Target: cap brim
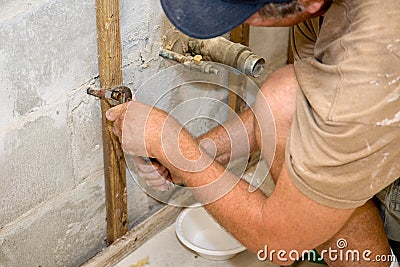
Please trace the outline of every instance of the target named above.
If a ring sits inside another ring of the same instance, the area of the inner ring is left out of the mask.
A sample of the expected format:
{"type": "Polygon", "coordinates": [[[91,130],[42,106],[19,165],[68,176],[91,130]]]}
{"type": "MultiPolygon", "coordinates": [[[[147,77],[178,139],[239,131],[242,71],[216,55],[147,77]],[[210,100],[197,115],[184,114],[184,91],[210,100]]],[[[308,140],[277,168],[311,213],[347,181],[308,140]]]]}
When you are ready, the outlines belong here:
{"type": "Polygon", "coordinates": [[[241,24],[266,4],[264,3],[254,5],[233,3],[219,0],[161,0],[161,4],[168,19],[182,32],[194,38],[203,39],[211,38],[222,35],[228,32],[241,24]]]}

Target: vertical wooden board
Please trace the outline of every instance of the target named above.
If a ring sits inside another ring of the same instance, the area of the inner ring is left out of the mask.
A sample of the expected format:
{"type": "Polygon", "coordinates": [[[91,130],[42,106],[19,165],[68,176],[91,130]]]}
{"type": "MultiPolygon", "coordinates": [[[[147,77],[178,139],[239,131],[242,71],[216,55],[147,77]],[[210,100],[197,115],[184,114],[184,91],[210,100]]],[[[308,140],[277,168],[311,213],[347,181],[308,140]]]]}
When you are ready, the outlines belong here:
{"type": "MultiPolygon", "coordinates": [[[[238,75],[239,74],[230,73],[229,76],[229,87],[230,91],[228,97],[228,106],[235,112],[239,114],[244,111],[246,107],[246,103],[244,100],[246,96],[247,81],[248,77],[244,74],[238,75]]],[[[230,115],[229,119],[233,118],[235,115],[231,112],[230,115]]]]}
{"type": "MultiPolygon", "coordinates": [[[[230,74],[229,77],[229,86],[230,90],[228,97],[228,103],[229,107],[237,113],[242,112],[245,106],[245,102],[241,98],[241,96],[244,100],[247,83],[246,82],[246,78],[244,75],[240,75],[230,74]]],[[[250,28],[248,24],[242,24],[237,27],[233,30],[232,30],[230,34],[230,38],[232,42],[239,43],[246,46],[249,46],[250,28]]],[[[232,116],[229,117],[232,118],[232,116]]]]}
{"type": "Polygon", "coordinates": [[[250,31],[250,27],[249,25],[244,23],[244,24],[239,25],[238,27],[231,31],[230,37],[232,42],[241,43],[242,45],[249,46],[249,39],[250,31]]]}
{"type": "Polygon", "coordinates": [[[287,64],[293,64],[295,60],[294,57],[293,47],[294,45],[293,40],[294,42],[293,37],[293,28],[290,28],[289,35],[289,40],[288,53],[288,57],[287,64]]]}
{"type": "MultiPolygon", "coordinates": [[[[104,164],[105,187],[106,195],[107,231],[108,243],[110,244],[127,232],[128,227],[126,184],[126,166],[123,153],[120,145],[116,137],[112,132],[112,124],[106,120],[105,112],[111,107],[106,101],[102,100],[101,106],[102,112],[102,126],[103,142],[104,164]]],[[[120,32],[120,4],[119,0],[96,0],[96,13],[98,40],[98,61],[100,77],[100,84],[101,88],[111,88],[122,84],[122,50],[120,32]]]]}

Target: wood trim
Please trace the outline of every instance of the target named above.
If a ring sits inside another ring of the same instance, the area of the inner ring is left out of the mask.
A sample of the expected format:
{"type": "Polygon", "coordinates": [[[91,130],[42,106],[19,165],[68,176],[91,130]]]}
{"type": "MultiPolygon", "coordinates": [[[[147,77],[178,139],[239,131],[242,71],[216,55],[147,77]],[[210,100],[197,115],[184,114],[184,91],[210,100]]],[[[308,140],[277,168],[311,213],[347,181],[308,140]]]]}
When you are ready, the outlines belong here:
{"type": "MultiPolygon", "coordinates": [[[[148,240],[175,222],[175,221],[182,209],[181,207],[166,205],[139,225],[130,231],[128,231],[126,235],[116,241],[111,245],[100,252],[93,258],[83,265],[81,267],[100,267],[113,266],[119,262],[142,245],[148,240]]],[[[191,203],[193,200],[193,195],[186,193],[177,197],[176,202],[179,203],[191,203]]]]}

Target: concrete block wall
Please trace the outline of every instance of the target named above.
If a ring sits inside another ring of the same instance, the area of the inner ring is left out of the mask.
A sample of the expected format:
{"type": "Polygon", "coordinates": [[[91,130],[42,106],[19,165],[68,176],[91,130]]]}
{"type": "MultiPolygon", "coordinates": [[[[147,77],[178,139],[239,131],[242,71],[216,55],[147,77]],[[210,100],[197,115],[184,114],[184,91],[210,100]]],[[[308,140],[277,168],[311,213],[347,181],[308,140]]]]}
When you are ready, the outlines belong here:
{"type": "MultiPolygon", "coordinates": [[[[95,13],[95,0],[84,1],[72,0],[0,0],[0,133],[0,226],[0,266],[78,266],[94,255],[106,245],[106,226],[103,172],[100,107],[99,101],[86,95],[86,89],[89,85],[98,83],[97,49],[95,13]]],[[[137,89],[153,74],[170,65],[157,56],[163,40],[163,31],[170,27],[165,21],[158,0],[121,0],[121,11],[124,84],[137,89]]],[[[130,227],[138,224],[163,205],[141,191],[128,172],[128,203],[130,227]]],[[[161,91],[161,87],[148,92],[141,92],[140,97],[145,101],[161,91]]],[[[215,97],[224,99],[227,95],[217,92],[215,97]]],[[[196,130],[198,134],[203,131],[208,125],[196,130]]]]}
{"type": "MultiPolygon", "coordinates": [[[[85,91],[89,84],[96,83],[98,74],[95,11],[95,1],[29,0],[0,0],[0,91],[2,95],[0,99],[0,221],[0,266],[79,266],[106,245],[106,224],[103,173],[100,106],[97,100],[86,95],[85,91]]],[[[161,67],[158,52],[161,46],[161,28],[162,14],[158,2],[154,0],[134,1],[123,0],[121,4],[124,76],[131,86],[136,86],[161,67]]],[[[143,220],[162,205],[146,195],[130,180],[128,184],[130,217],[131,227],[143,220]]]]}

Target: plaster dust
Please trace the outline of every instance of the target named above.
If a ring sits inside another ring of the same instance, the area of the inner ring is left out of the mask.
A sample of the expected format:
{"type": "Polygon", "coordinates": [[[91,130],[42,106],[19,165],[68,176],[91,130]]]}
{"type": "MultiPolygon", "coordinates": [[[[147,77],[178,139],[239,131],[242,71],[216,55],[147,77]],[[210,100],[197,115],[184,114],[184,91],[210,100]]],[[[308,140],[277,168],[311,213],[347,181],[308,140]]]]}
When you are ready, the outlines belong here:
{"type": "Polygon", "coordinates": [[[390,126],[395,124],[399,122],[400,122],[400,112],[399,112],[395,114],[393,118],[387,118],[382,121],[377,123],[376,125],[381,126],[390,126]]]}
{"type": "Polygon", "coordinates": [[[0,23],[9,19],[17,14],[26,12],[30,10],[35,7],[39,6],[44,0],[28,0],[30,1],[24,0],[2,0],[0,2],[0,6],[2,7],[0,10],[0,23]]]}

